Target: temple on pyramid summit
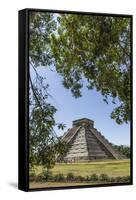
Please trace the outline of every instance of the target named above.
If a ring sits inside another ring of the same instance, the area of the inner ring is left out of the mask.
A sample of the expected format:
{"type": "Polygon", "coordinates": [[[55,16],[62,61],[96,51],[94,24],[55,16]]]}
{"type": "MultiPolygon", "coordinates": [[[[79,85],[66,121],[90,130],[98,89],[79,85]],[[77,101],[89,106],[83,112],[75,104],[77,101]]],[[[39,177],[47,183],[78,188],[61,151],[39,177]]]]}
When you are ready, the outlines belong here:
{"type": "Polygon", "coordinates": [[[65,162],[76,162],[81,161],[98,160],[115,159],[117,160],[126,158],[123,155],[114,149],[109,141],[95,128],[94,127],[94,121],[91,120],[86,118],[83,118],[78,120],[73,121],[73,127],[71,128],[63,135],[61,140],[66,143],[69,144],[69,148],[67,152],[62,159],[65,162]]]}

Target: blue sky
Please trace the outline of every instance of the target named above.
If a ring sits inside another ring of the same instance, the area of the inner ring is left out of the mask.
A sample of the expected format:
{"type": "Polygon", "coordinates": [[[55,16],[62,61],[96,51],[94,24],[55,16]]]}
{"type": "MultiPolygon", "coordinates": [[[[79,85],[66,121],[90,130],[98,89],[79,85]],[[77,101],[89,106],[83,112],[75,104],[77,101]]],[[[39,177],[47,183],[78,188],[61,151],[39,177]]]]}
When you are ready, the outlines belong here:
{"type": "MultiPolygon", "coordinates": [[[[58,123],[62,123],[66,124],[66,127],[64,131],[59,131],[56,127],[55,130],[58,135],[62,135],[67,129],[72,127],[72,121],[77,119],[84,118],[88,118],[94,120],[94,126],[111,142],[115,144],[119,144],[130,145],[130,124],[128,124],[118,125],[114,120],[110,118],[110,114],[112,111],[115,105],[111,103],[107,104],[103,101],[103,99],[102,95],[98,92],[94,90],[88,90],[85,86],[82,90],[82,97],[77,99],[74,98],[69,90],[65,89],[62,84],[62,78],[55,72],[50,71],[45,68],[40,68],[39,73],[46,76],[47,84],[48,82],[50,86],[49,88],[49,92],[53,97],[54,98],[49,98],[48,102],[49,102],[55,106],[58,110],[55,115],[56,122],[58,123]]],[[[31,73],[33,73],[32,70],[31,73]]]]}

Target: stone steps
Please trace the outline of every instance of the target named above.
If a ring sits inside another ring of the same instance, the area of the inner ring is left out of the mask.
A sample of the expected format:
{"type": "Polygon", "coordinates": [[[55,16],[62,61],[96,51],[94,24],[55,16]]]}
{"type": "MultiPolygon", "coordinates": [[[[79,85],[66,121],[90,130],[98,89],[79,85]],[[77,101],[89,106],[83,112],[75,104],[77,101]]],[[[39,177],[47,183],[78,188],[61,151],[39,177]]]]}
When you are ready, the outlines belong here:
{"type": "Polygon", "coordinates": [[[119,153],[118,155],[109,143],[110,142],[106,139],[105,138],[101,133],[96,130],[98,129],[95,129],[93,130],[95,135],[103,144],[107,149],[108,150],[111,155],[112,153],[112,156],[116,159],[120,159],[119,153]]]}

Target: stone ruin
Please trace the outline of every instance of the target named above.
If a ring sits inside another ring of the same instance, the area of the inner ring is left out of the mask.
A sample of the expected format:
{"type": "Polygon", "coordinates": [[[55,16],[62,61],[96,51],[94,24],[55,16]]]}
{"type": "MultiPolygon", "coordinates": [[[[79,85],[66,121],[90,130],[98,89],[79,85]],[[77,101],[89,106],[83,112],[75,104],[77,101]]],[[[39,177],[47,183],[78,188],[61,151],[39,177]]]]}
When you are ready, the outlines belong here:
{"type": "Polygon", "coordinates": [[[110,142],[95,128],[94,127],[94,120],[93,122],[92,120],[85,118],[73,121],[73,127],[71,128],[63,135],[61,140],[66,143],[69,144],[69,149],[68,151],[63,158],[64,163],[65,162],[76,162],[94,160],[98,160],[115,159],[117,160],[126,158],[123,155],[113,148],[110,142]]]}

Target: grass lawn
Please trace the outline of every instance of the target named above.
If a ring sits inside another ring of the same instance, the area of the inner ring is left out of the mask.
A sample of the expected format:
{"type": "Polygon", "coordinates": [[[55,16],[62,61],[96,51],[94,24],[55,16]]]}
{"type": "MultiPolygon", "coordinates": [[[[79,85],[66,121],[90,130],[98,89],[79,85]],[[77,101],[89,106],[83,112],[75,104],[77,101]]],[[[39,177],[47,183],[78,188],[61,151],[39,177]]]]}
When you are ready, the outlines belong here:
{"type": "MultiPolygon", "coordinates": [[[[77,176],[81,176],[85,177],[94,174],[100,175],[101,174],[106,174],[110,177],[125,176],[129,176],[130,174],[130,160],[128,159],[124,160],[115,160],[95,161],[83,163],[66,163],[68,164],[61,163],[57,163],[51,171],[53,175],[55,175],[61,173],[65,176],[70,172],[77,176]]],[[[49,182],[45,183],[35,182],[30,182],[30,188],[36,188],[53,187],[60,186],[85,185],[90,185],[90,183],[80,182],[82,183],[71,183],[49,182]]],[[[42,167],[40,166],[39,165],[36,169],[36,175],[39,175],[42,171],[42,167]]],[[[91,183],[91,185],[98,184],[96,181],[95,183],[91,183]]]]}
{"type": "MultiPolygon", "coordinates": [[[[73,175],[80,176],[78,175],[85,176],[95,174],[99,175],[103,173],[113,177],[120,176],[129,176],[130,174],[130,160],[128,159],[126,160],[119,160],[99,161],[83,163],[72,163],[62,164],[64,163],[56,164],[55,166],[51,171],[53,175],[61,173],[63,173],[65,177],[67,174],[71,172],[75,174],[73,175]]],[[[36,170],[36,175],[40,174],[42,171],[42,167],[40,166],[38,166],[36,170]]]]}
{"type": "MultiPolygon", "coordinates": [[[[90,183],[80,182],[82,183],[73,183],[67,182],[69,183],[64,182],[66,183],[62,182],[49,182],[45,183],[35,182],[30,182],[30,186],[31,190],[33,188],[40,188],[55,187],[60,187],[67,186],[65,187],[69,186],[73,186],[86,185],[90,185],[90,183]]],[[[91,185],[97,184],[99,183],[97,183],[92,184],[91,182],[91,185]]]]}

